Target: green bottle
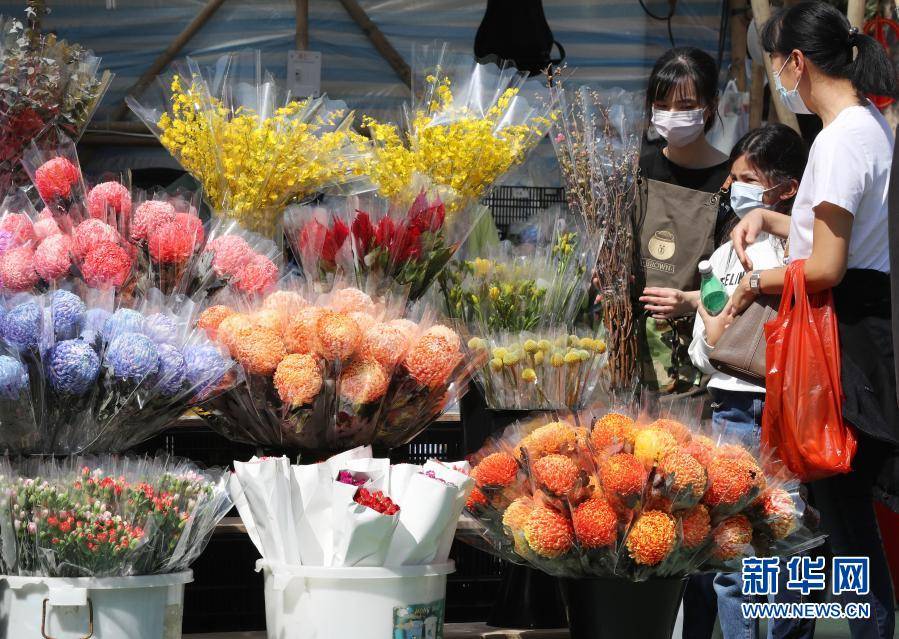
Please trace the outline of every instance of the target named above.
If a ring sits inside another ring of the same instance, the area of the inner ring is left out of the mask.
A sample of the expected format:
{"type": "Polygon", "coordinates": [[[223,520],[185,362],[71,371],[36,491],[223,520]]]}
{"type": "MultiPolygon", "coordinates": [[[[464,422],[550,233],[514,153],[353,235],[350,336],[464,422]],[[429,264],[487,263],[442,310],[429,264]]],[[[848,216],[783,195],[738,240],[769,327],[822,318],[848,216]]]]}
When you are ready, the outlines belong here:
{"type": "Polygon", "coordinates": [[[698,268],[701,275],[700,294],[701,302],[710,315],[718,315],[725,307],[728,301],[729,297],[722,283],[712,272],[712,268],[711,264],[707,259],[699,262],[698,268]]]}

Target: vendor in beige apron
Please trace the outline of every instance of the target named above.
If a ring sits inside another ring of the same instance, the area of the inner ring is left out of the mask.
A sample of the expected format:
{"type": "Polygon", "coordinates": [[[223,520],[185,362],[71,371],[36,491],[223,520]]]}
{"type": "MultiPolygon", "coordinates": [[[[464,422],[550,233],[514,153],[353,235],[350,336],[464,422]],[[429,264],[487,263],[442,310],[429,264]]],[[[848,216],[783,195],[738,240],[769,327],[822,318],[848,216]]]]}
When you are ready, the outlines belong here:
{"type": "Polygon", "coordinates": [[[688,351],[698,296],[698,263],[714,251],[723,219],[719,212],[719,193],[729,173],[728,156],[712,146],[705,137],[717,118],[718,68],[711,56],[696,48],[682,47],[669,50],[659,58],[651,74],[647,91],[647,107],[654,130],[662,139],[661,145],[646,144],[640,158],[640,174],[636,226],[638,260],[636,314],[639,318],[641,381],[647,387],[669,393],[688,392],[698,385],[701,375],[691,364],[688,351]]]}

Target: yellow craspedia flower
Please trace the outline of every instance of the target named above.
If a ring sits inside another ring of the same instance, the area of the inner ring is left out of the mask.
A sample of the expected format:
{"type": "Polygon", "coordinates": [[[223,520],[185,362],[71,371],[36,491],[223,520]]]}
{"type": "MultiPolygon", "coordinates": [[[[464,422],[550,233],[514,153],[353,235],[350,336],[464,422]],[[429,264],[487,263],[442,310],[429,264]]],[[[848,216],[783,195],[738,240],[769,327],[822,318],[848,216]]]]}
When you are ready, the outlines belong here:
{"type": "Polygon", "coordinates": [[[535,382],[537,378],[536,372],[531,368],[527,368],[522,371],[521,377],[523,381],[528,382],[535,382]]]}
{"type": "Polygon", "coordinates": [[[535,353],[538,349],[538,344],[534,339],[529,339],[524,342],[523,348],[526,353],[535,353]]]}

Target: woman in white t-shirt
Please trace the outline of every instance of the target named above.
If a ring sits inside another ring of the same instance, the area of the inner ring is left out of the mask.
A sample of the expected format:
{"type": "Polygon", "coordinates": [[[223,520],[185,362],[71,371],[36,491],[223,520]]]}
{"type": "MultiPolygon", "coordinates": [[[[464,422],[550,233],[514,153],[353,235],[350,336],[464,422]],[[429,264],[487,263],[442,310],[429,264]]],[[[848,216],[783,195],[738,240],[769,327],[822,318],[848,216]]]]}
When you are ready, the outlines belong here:
{"type": "Polygon", "coordinates": [[[852,472],[809,483],[810,492],[835,555],[868,557],[870,567],[869,592],[842,596],[871,604],[871,617],[849,620],[852,638],[893,638],[895,601],[888,567],[874,511],[873,498],[896,494],[896,476],[889,469],[899,447],[899,434],[890,319],[889,254],[887,227],[887,197],[894,141],[889,125],[865,94],[897,96],[897,72],[877,41],[858,32],[836,8],[824,2],[803,2],[783,9],[763,27],[762,43],[777,71],[775,87],[780,99],[795,113],[817,113],[825,126],[813,143],[791,216],[758,209],[746,216],[731,233],[734,246],[750,273],[745,276],[731,298],[734,313],[742,312],[759,293],[779,293],[783,286],[785,268],[754,270],[745,248],[762,232],[789,238],[790,259],[804,259],[807,288],[811,293],[832,288],[839,326],[844,419],[854,427],[859,443],[852,472]]]}

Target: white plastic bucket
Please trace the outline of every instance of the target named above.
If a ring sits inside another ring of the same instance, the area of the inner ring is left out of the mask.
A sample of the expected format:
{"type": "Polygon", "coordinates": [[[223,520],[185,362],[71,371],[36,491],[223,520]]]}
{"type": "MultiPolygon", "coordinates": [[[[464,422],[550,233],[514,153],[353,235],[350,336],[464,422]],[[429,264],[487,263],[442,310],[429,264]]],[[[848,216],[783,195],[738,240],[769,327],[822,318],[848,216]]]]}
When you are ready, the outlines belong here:
{"type": "Polygon", "coordinates": [[[20,639],[42,638],[69,639],[180,639],[183,613],[184,584],[193,581],[192,571],[171,574],[108,578],[57,578],[0,576],[0,637],[20,639]]]}
{"type": "Polygon", "coordinates": [[[267,639],[441,639],[443,635],[447,575],[455,571],[454,562],[435,565],[405,566],[391,568],[367,567],[328,568],[272,564],[260,559],[256,570],[264,570],[267,639]]]}

